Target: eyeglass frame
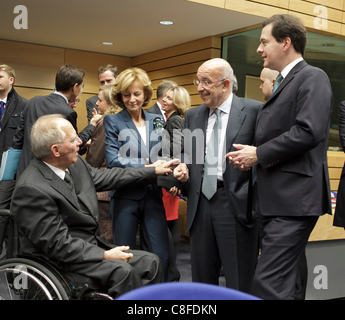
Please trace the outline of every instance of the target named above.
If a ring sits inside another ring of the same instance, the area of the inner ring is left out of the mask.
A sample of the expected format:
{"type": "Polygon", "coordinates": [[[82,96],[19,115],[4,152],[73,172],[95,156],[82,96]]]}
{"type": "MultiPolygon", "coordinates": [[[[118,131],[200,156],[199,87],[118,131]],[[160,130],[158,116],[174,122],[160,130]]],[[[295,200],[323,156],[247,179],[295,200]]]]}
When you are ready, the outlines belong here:
{"type": "Polygon", "coordinates": [[[199,79],[194,79],[193,82],[193,84],[197,87],[201,84],[203,88],[210,88],[209,85],[216,83],[225,82],[223,81],[227,80],[226,78],[224,79],[208,83],[208,81],[202,80],[204,81],[197,80],[199,79]],[[205,84],[206,82],[206,86],[205,84]]]}

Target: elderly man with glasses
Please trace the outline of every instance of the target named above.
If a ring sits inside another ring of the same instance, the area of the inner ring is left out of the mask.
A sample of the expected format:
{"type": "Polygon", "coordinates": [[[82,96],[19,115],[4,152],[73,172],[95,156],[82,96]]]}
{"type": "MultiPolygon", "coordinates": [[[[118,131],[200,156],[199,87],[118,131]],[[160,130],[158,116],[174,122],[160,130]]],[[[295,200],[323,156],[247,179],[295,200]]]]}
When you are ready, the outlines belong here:
{"type": "Polygon", "coordinates": [[[249,144],[253,144],[255,123],[261,102],[239,98],[234,93],[237,89],[237,81],[232,68],[228,62],[222,59],[213,59],[204,63],[197,72],[197,78],[194,82],[204,104],[187,112],[185,118],[185,137],[184,160],[189,169],[190,183],[187,214],[187,231],[190,231],[191,239],[192,276],[194,282],[218,284],[221,267],[223,267],[227,287],[242,291],[249,292],[253,277],[258,254],[257,247],[258,236],[256,219],[252,212],[251,201],[247,201],[251,194],[251,173],[235,170],[226,160],[225,156],[230,150],[234,150],[233,145],[245,141],[249,144]]]}

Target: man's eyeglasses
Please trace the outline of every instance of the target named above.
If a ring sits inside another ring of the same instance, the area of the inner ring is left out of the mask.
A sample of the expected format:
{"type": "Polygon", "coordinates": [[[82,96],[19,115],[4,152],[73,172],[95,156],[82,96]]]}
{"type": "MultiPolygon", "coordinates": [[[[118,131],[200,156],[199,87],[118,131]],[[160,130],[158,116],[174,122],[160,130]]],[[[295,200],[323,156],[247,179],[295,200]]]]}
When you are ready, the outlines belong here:
{"type": "Polygon", "coordinates": [[[197,79],[196,78],[193,82],[196,87],[197,87],[201,84],[203,88],[210,88],[210,85],[215,83],[220,84],[220,83],[225,81],[226,79],[216,81],[212,82],[206,81],[208,80],[203,80],[201,81],[197,79]]]}
{"type": "Polygon", "coordinates": [[[80,99],[76,99],[74,100],[68,100],[68,103],[72,103],[75,104],[80,102],[80,99]]]}

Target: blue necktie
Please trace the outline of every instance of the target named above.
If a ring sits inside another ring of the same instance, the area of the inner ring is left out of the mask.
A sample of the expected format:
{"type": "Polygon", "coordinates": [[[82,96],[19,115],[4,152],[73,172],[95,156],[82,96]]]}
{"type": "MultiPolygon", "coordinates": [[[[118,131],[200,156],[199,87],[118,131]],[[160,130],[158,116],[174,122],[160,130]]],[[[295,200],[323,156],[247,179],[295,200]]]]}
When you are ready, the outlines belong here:
{"type": "MultiPolygon", "coordinates": [[[[5,104],[2,100],[0,103],[0,120],[1,120],[4,114],[5,110],[5,104]]],[[[2,127],[1,125],[1,121],[0,123],[0,131],[2,127]]]]}
{"type": "Polygon", "coordinates": [[[213,129],[207,148],[207,153],[205,159],[204,175],[202,187],[202,192],[209,201],[213,197],[217,190],[217,178],[218,156],[218,146],[219,142],[218,135],[219,132],[222,128],[222,124],[220,114],[221,116],[221,110],[217,109],[215,111],[217,118],[215,123],[213,129]]]}

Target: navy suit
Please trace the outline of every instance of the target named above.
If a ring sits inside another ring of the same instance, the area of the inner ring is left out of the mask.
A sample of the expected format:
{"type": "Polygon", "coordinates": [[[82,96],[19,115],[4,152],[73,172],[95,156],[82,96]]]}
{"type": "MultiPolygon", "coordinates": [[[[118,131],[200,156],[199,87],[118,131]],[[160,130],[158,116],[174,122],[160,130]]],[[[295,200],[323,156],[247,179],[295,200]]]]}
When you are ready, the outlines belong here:
{"type": "MultiPolygon", "coordinates": [[[[169,253],[167,224],[165,215],[165,211],[162,200],[162,190],[155,184],[149,184],[143,181],[134,187],[127,187],[114,191],[110,192],[111,200],[111,214],[114,239],[114,243],[125,244],[134,248],[136,245],[136,238],[137,228],[139,221],[143,230],[144,236],[150,252],[157,254],[161,258],[166,278],[169,262],[169,253]]],[[[151,164],[157,160],[159,152],[161,149],[161,137],[154,131],[154,120],[159,116],[143,111],[146,122],[146,130],[147,144],[146,146],[128,112],[125,108],[122,112],[114,115],[108,115],[104,118],[106,163],[108,168],[119,167],[123,168],[130,167],[143,167],[147,164],[151,164]]]]}
{"type": "Polygon", "coordinates": [[[333,103],[333,97],[331,85],[327,75],[321,70],[309,65],[304,61],[300,61],[290,72],[264,106],[258,116],[255,138],[259,163],[257,170],[258,196],[260,211],[263,215],[264,235],[262,242],[262,253],[257,266],[254,281],[254,294],[264,299],[302,299],[298,286],[300,274],[298,264],[307,244],[308,239],[320,215],[332,212],[330,194],[330,187],[327,160],[327,156],[329,129],[333,103]]]}

